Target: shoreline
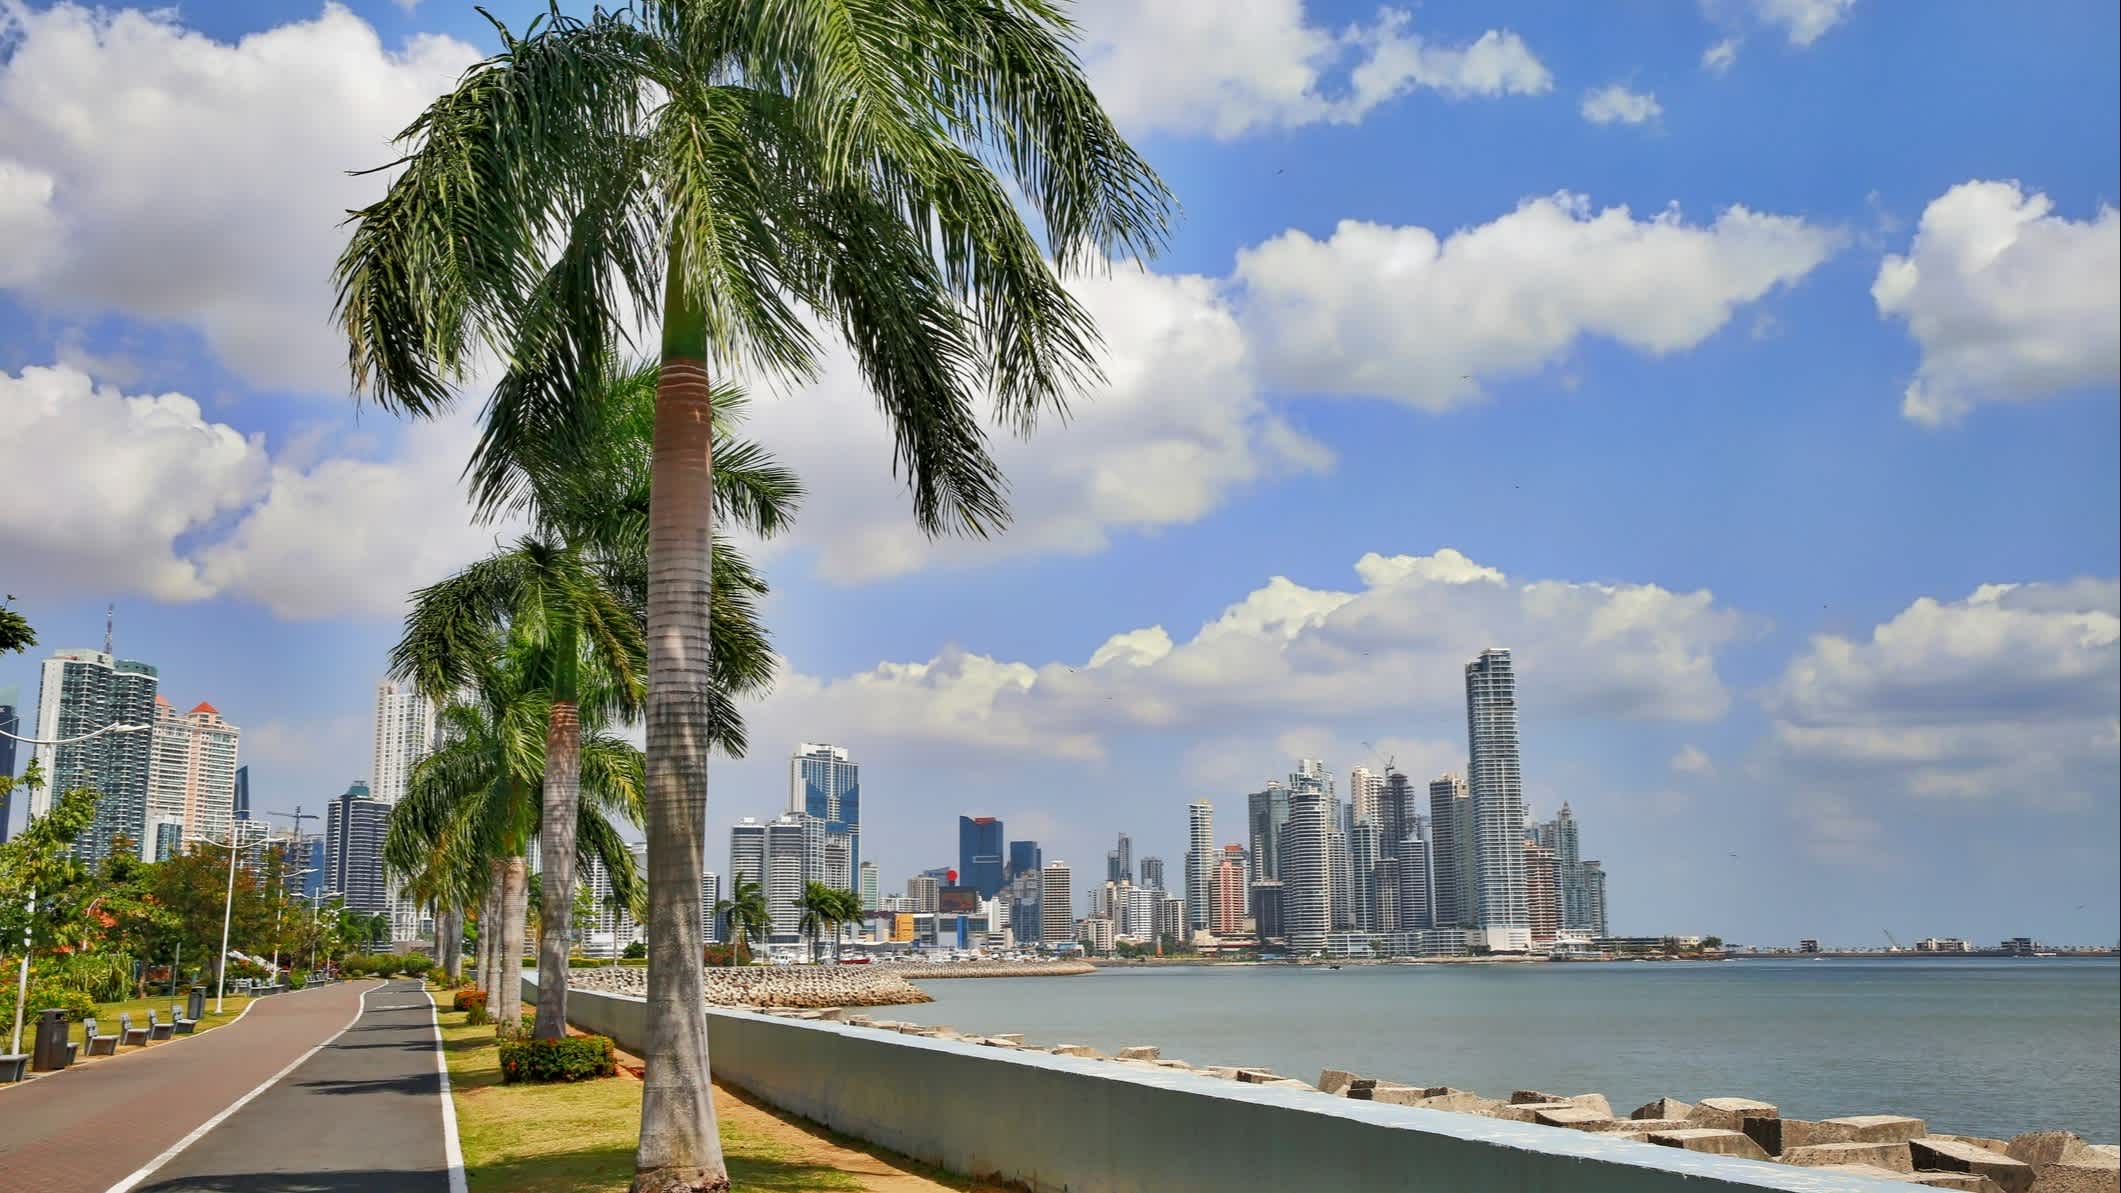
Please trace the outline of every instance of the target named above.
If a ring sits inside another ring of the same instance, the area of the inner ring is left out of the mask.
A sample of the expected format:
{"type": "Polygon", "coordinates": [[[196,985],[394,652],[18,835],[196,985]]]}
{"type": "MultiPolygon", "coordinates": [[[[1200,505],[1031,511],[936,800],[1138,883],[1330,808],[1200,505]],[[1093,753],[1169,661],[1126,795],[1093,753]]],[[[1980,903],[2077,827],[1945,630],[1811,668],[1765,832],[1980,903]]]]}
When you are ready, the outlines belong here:
{"type": "MultiPolygon", "coordinates": [[[[975,963],[703,967],[703,1001],[709,1006],[770,1010],[812,1010],[921,1004],[935,999],[915,985],[914,981],[1000,978],[1081,976],[1097,972],[1094,967],[1080,962],[1014,963],[975,963]]],[[[569,988],[633,995],[646,995],[646,968],[609,966],[569,970],[569,988]]]]}

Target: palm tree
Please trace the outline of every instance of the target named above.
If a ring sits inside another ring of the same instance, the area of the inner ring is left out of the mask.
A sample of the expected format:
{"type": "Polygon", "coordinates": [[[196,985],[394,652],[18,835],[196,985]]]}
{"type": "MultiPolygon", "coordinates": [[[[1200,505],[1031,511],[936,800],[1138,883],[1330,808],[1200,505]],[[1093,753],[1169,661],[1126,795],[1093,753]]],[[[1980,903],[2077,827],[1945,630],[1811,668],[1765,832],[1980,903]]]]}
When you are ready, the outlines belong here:
{"type": "Polygon", "coordinates": [[[401,135],[406,149],[385,198],[352,214],[354,230],[335,272],[355,389],[418,418],[437,414],[453,402],[452,384],[486,351],[530,367],[492,396],[471,477],[483,501],[496,501],[495,462],[529,426],[564,435],[580,425],[588,374],[624,332],[619,313],[629,305],[660,324],[648,581],[649,1029],[636,1193],[727,1189],[709,1082],[696,899],[716,691],[710,672],[714,543],[711,367],[801,378],[817,368],[816,325],[832,326],[850,348],[890,425],[921,527],[985,535],[1007,521],[1004,487],[976,412],[980,391],[1021,432],[1095,375],[1096,329],[1060,281],[1067,271],[1160,247],[1172,205],[1168,191],[1101,110],[1068,43],[1073,28],[1051,0],[892,0],[858,10],[828,0],[638,0],[615,11],[541,16],[520,37],[498,24],[503,50],[470,70],[401,135]],[[1043,227],[1034,235],[997,166],[1043,227]]]}
{"type": "MultiPolygon", "coordinates": [[[[751,958],[750,945],[753,940],[762,939],[771,928],[771,911],[760,884],[738,871],[733,878],[729,897],[718,901],[714,909],[716,916],[725,922],[731,935],[732,960],[740,956],[747,965],[751,958]]],[[[653,964],[653,951],[649,955],[653,964]]]]}
{"type": "Polygon", "coordinates": [[[822,882],[806,882],[803,894],[794,904],[801,914],[798,927],[799,933],[808,937],[813,964],[819,961],[824,934],[829,930],[837,907],[833,888],[822,882]]]}
{"type": "Polygon", "coordinates": [[[841,889],[832,892],[833,902],[831,919],[833,924],[833,958],[836,964],[840,958],[841,927],[847,923],[858,921],[864,913],[860,896],[856,891],[841,889]]]}

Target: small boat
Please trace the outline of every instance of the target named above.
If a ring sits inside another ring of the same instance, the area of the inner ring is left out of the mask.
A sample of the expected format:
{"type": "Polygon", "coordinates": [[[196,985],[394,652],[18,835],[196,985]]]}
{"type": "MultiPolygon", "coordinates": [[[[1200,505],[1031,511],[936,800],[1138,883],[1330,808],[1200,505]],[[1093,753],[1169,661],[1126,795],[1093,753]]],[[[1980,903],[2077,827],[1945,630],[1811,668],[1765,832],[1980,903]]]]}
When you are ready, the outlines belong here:
{"type": "Polygon", "coordinates": [[[1339,970],[1343,967],[1338,964],[1332,964],[1325,967],[1331,970],[1339,970]]]}

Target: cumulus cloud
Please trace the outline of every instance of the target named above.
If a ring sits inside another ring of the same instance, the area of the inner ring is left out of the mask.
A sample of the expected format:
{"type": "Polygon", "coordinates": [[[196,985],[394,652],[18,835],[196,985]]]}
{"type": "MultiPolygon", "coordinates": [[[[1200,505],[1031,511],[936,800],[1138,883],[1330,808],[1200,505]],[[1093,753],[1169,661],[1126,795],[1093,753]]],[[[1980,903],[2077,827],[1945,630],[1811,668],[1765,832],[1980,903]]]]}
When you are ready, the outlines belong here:
{"type": "Polygon", "coordinates": [[[1545,93],[1552,85],[1548,70],[1514,32],[1491,30],[1467,44],[1433,44],[1412,30],[1406,11],[1383,8],[1374,22],[1335,32],[1308,19],[1302,0],[1263,0],[1234,6],[1214,0],[1086,0],[1075,7],[1083,56],[1099,96],[1123,127],[1136,132],[1200,133],[1229,139],[1251,131],[1319,123],[1355,124],[1383,103],[1421,88],[1456,98],[1545,93]],[[1345,82],[1328,82],[1344,72],[1345,82]]]}
{"type": "Polygon", "coordinates": [[[1084,554],[1102,549],[1113,532],[1191,523],[1213,511],[1233,494],[1264,479],[1330,469],[1332,453],[1272,413],[1259,393],[1246,336],[1214,281],[1196,276],[1161,277],[1121,263],[1109,273],[1081,279],[1073,287],[1103,332],[1105,384],[1073,401],[1068,419],[1048,418],[1029,441],[998,431],[992,447],[1009,480],[1015,521],[1007,533],[989,541],[929,540],[915,528],[901,482],[892,476],[889,432],[847,353],[835,347],[817,384],[778,397],[760,391],[746,429],[804,478],[808,492],[797,530],[786,542],[814,550],[821,571],[831,580],[858,581],[904,573],[932,563],[982,561],[1023,553],[1084,554]]]}
{"type": "Polygon", "coordinates": [[[1580,115],[1590,123],[1601,125],[1615,124],[1639,125],[1658,119],[1664,110],[1652,93],[1637,93],[1618,82],[1586,93],[1580,104],[1580,115]]]}
{"type": "Polygon", "coordinates": [[[1685,774],[1704,775],[1714,773],[1714,763],[1708,754],[1693,744],[1686,744],[1669,761],[1669,766],[1672,771],[1685,774]]]}
{"type": "Polygon", "coordinates": [[[1836,233],[1796,218],[1729,207],[1710,224],[1687,224],[1676,207],[1637,220],[1624,205],[1595,211],[1587,198],[1564,193],[1532,200],[1486,224],[1440,236],[1426,228],[1343,221],[1326,241],[1294,229],[1240,254],[1236,273],[1245,290],[1249,323],[1273,376],[1303,390],[1393,397],[1424,409],[1443,410],[1478,398],[1481,378],[1529,374],[1562,358],[1580,337],[1603,337],[1657,356],[1690,349],[1724,326],[1738,307],[1805,276],[1829,256],[1837,242],[1836,233]]]}
{"type": "Polygon", "coordinates": [[[1880,793],[1953,800],[1987,800],[2053,807],[2080,807],[2112,798],[2117,775],[2117,715],[2121,715],[2121,583],[2111,579],[2087,579],[2064,583],[1985,585],[1963,600],[1919,599],[1861,640],[1821,634],[1790,664],[1765,700],[1774,722],[1775,757],[1812,783],[1878,798],[1880,793]]]}
{"type": "Polygon", "coordinates": [[[1855,0],[1752,0],[1752,9],[1761,22],[1784,33],[1792,46],[1808,47],[1841,22],[1854,7],[1855,0]]]}
{"type": "Polygon", "coordinates": [[[1037,662],[1000,659],[955,646],[925,661],[887,663],[836,679],[790,674],[753,719],[766,738],[801,733],[801,726],[831,726],[834,733],[969,750],[1018,752],[1081,761],[1101,759],[1110,736],[1144,731],[1225,733],[1244,726],[1285,726],[1417,713],[1452,719],[1463,711],[1463,664],[1485,646],[1514,648],[1527,718],[1702,721],[1722,717],[1729,697],[1714,665],[1719,649],[1750,630],[1749,622],[1704,591],[1677,593],[1652,585],[1516,579],[1447,548],[1427,556],[1365,554],[1354,566],[1360,588],[1322,590],[1274,576],[1182,640],[1159,624],[1115,633],[1078,659],[1037,662]]]}
{"type": "Polygon", "coordinates": [[[323,432],[298,438],[273,458],[263,438],[208,419],[195,400],[182,394],[127,395],[68,364],[0,375],[0,474],[9,477],[11,498],[0,505],[0,535],[7,543],[11,588],[59,595],[137,592],[168,602],[228,596],[255,601],[288,619],[397,616],[408,591],[474,558],[507,528],[473,528],[457,478],[476,430],[468,416],[408,431],[394,452],[379,452],[363,438],[323,432]]]}
{"type": "Polygon", "coordinates": [[[1955,186],[1926,206],[1908,254],[1885,257],[1871,290],[1881,316],[1903,320],[1921,348],[1921,363],[1903,395],[1902,414],[1931,427],[1955,422],[1982,401],[2032,400],[2091,387],[2113,387],[2121,377],[2121,216],[2103,204],[2093,218],[2079,222],[2055,215],[2048,195],[2024,192],[2015,181],[1972,181],[1955,186]]]}
{"type": "Polygon", "coordinates": [[[0,7],[0,231],[0,283],[40,306],[114,313],[193,329],[226,366],[255,386],[342,393],[346,388],[344,350],[329,323],[331,266],[343,239],[343,212],[380,196],[385,176],[345,174],[389,160],[391,138],[480,54],[470,44],[423,35],[389,49],[367,23],[337,3],[315,16],[225,43],[182,27],[174,10],[93,10],[65,2],[38,10],[7,1],[0,7]]]}

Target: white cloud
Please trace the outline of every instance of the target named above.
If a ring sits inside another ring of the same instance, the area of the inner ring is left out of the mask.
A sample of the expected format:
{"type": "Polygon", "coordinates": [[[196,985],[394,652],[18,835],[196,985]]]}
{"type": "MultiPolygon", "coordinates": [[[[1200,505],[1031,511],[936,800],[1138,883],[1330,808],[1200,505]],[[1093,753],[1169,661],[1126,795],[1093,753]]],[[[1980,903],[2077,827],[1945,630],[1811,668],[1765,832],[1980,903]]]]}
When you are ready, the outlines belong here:
{"type": "Polygon", "coordinates": [[[1662,106],[1651,93],[1636,93],[1618,82],[1586,93],[1580,105],[1580,113],[1585,120],[1600,125],[1618,123],[1638,125],[1655,120],[1663,114],[1662,106]]]}
{"type": "Polygon", "coordinates": [[[2066,807],[2112,799],[2121,734],[2121,583],[2106,578],[2061,584],[1985,585],[1962,601],[1919,599],[1860,641],[1821,634],[1789,665],[1765,701],[1774,721],[1775,757],[1811,784],[1840,787],[1874,800],[1882,793],[2066,807]]]}
{"type": "Polygon", "coordinates": [[[1076,7],[1083,57],[1099,96],[1120,123],[1132,132],[1204,133],[1227,139],[1253,130],[1321,123],[1356,123],[1383,103],[1422,87],[1456,97],[1543,93],[1551,88],[1551,75],[1515,33],[1491,30],[1463,45],[1434,45],[1411,31],[1407,12],[1382,8],[1375,23],[1333,32],[1308,20],[1301,0],[1259,0],[1234,6],[1213,0],[1085,0],[1076,7]],[[1346,82],[1336,86],[1328,78],[1345,70],[1346,82]]]}
{"type": "Polygon", "coordinates": [[[422,35],[390,51],[366,22],[335,3],[317,16],[225,43],[182,27],[174,10],[93,10],[63,3],[41,10],[0,2],[0,237],[0,283],[35,303],[62,310],[109,311],[194,329],[225,365],[258,386],[338,393],[346,390],[344,349],[329,321],[331,265],[342,242],[342,213],[379,195],[386,178],[345,174],[389,160],[391,138],[480,54],[471,45],[422,35]]]}
{"type": "Polygon", "coordinates": [[[194,399],[181,394],[126,395],[71,365],[0,372],[0,474],[9,478],[11,497],[0,505],[0,535],[7,543],[10,588],[59,594],[141,593],[166,602],[228,596],[257,601],[283,618],[391,617],[401,612],[407,591],[475,558],[508,529],[474,528],[457,479],[476,430],[469,415],[406,431],[397,454],[377,454],[362,435],[301,436],[274,459],[262,438],[207,419],[194,399]]]}
{"type": "Polygon", "coordinates": [[[1903,415],[1931,426],[1953,423],[1982,401],[2032,400],[2093,386],[2112,387],[2121,377],[2121,215],[2103,204],[2093,219],[2077,223],[2055,215],[2048,195],[2024,192],[2015,181],[1972,181],[1955,186],[1926,207],[1907,256],[1888,255],[1879,270],[1871,291],[1881,316],[1903,319],[1922,350],[1922,360],[1902,399],[1903,415]]]}
{"type": "Polygon", "coordinates": [[[1595,211],[1587,198],[1566,193],[1526,201],[1510,214],[1442,238],[1427,228],[1343,221],[1325,242],[1293,229],[1239,255],[1237,276],[1245,286],[1248,320],[1274,377],[1300,390],[1394,397],[1424,409],[1441,410],[1477,399],[1482,379],[1528,374],[1561,359],[1580,337],[1605,337],[1657,356],[1693,348],[1724,325],[1739,306],[1802,278],[1832,253],[1837,234],[1799,219],[1729,207],[1711,224],[1687,224],[1675,207],[1637,221],[1624,205],[1595,211]]]}
{"type": "Polygon", "coordinates": [[[794,534],[773,549],[797,544],[814,549],[825,576],[853,582],[907,572],[933,562],[981,561],[1034,552],[1081,554],[1102,550],[1114,530],[1145,530],[1194,522],[1249,485],[1292,473],[1323,472],[1332,466],[1332,453],[1271,413],[1258,393],[1245,335],[1212,280],[1193,276],[1165,277],[1120,263],[1110,273],[1073,284],[1104,336],[1106,385],[1073,401],[1068,420],[1048,417],[1029,441],[998,431],[992,447],[1009,480],[1015,522],[1005,534],[987,541],[929,540],[916,529],[901,482],[892,476],[889,432],[845,350],[834,348],[819,383],[782,396],[759,391],[746,429],[804,478],[808,493],[794,534]]]}
{"type": "Polygon", "coordinates": [[[1855,0],[1753,0],[1752,7],[1760,22],[1783,31],[1792,46],[1808,47],[1842,21],[1854,6],[1855,0]]]}
{"type": "Polygon", "coordinates": [[[1678,594],[1653,585],[1516,580],[1446,548],[1428,556],[1365,555],[1354,566],[1362,587],[1347,591],[1311,588],[1277,576],[1240,598],[1182,642],[1159,625],[1118,632],[1077,660],[1035,663],[995,658],[954,646],[923,662],[890,662],[838,679],[790,674],[751,720],[761,741],[808,733],[979,751],[1005,751],[1084,761],[1103,758],[1108,737],[1142,731],[1221,733],[1414,713],[1453,719],[1463,711],[1462,664],[1482,648],[1500,644],[1514,648],[1528,722],[1566,718],[1702,721],[1722,717],[1729,697],[1714,667],[1717,651],[1748,630],[1748,622],[1703,591],[1678,594]]]}
{"type": "Polygon", "coordinates": [[[203,532],[263,492],[269,467],[262,439],[206,419],[196,401],[181,394],[126,395],[71,367],[25,367],[18,376],[0,371],[0,477],[7,477],[8,500],[0,501],[0,537],[5,539],[10,589],[52,592],[141,592],[160,600],[183,601],[210,595],[211,585],[175,546],[180,537],[203,532]]]}
{"type": "Polygon", "coordinates": [[[1686,744],[1670,759],[1669,766],[1672,771],[1685,774],[1705,775],[1714,773],[1714,763],[1708,754],[1693,744],[1686,744]]]}
{"type": "Polygon", "coordinates": [[[1726,74],[1735,63],[1741,39],[1736,37],[1728,37],[1716,43],[1705,50],[1701,58],[1702,68],[1718,75],[1726,74]]]}

